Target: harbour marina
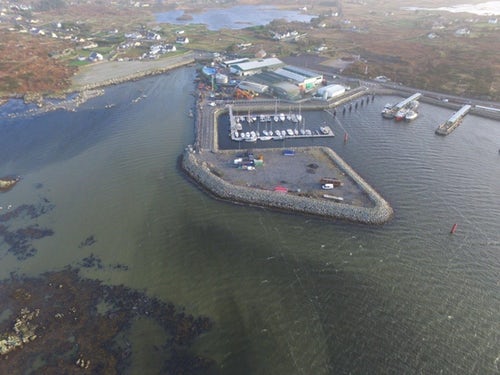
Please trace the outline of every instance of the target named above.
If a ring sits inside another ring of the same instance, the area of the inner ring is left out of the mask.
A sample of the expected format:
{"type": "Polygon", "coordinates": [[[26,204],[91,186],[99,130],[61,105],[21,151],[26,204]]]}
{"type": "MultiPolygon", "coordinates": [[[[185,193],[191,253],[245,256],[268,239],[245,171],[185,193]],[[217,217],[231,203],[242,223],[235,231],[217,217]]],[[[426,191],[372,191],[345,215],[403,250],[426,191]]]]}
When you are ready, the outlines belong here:
{"type": "MultiPolygon", "coordinates": [[[[330,137],[335,136],[329,125],[323,124],[313,131],[306,132],[304,125],[302,134],[298,129],[299,123],[303,125],[304,117],[295,113],[295,120],[292,112],[280,107],[268,100],[236,107],[229,103],[218,103],[217,107],[206,104],[197,106],[198,110],[196,127],[197,131],[195,146],[187,146],[183,154],[181,165],[190,177],[217,198],[250,205],[277,209],[290,212],[368,224],[383,224],[392,218],[393,211],[389,204],[375,190],[329,147],[292,147],[285,150],[281,148],[267,148],[253,149],[251,153],[234,150],[220,150],[218,146],[219,118],[224,115],[228,115],[231,140],[236,141],[254,142],[261,140],[301,138],[330,137]],[[337,194],[325,197],[323,193],[327,185],[337,194]],[[277,124],[288,128],[276,133],[277,124]],[[269,133],[271,123],[275,125],[273,133],[269,133]],[[292,124],[296,124],[297,133],[291,128],[292,124]],[[261,125],[267,133],[260,133],[261,125]],[[275,115],[269,110],[274,107],[275,115]]],[[[330,112],[328,104],[313,101],[301,105],[311,109],[330,112]]],[[[367,92],[360,90],[350,94],[352,98],[358,98],[367,92]]]]}
{"type": "MultiPolygon", "coordinates": [[[[272,140],[286,140],[290,139],[332,137],[334,134],[328,123],[307,121],[308,125],[304,126],[305,118],[297,119],[302,110],[308,112],[327,112],[338,122],[337,112],[343,115],[357,110],[360,103],[369,102],[369,98],[373,99],[378,90],[361,86],[333,100],[317,100],[311,99],[297,102],[268,99],[200,101],[197,106],[196,141],[194,145],[186,148],[182,158],[182,165],[188,175],[218,198],[231,201],[257,206],[274,208],[286,211],[371,224],[385,223],[393,217],[393,211],[389,204],[364,181],[359,177],[353,178],[355,172],[348,166],[341,171],[353,180],[359,196],[370,196],[369,204],[364,206],[356,199],[346,199],[344,193],[348,191],[346,187],[341,187],[335,196],[343,200],[324,197],[322,185],[316,182],[313,187],[300,186],[306,180],[296,171],[303,171],[303,164],[299,163],[297,157],[288,157],[286,162],[282,160],[273,163],[271,158],[264,156],[255,160],[246,160],[241,163],[233,163],[238,158],[238,150],[250,148],[247,143],[257,143],[258,148],[251,150],[256,154],[262,154],[266,150],[272,150],[272,140]],[[264,175],[268,177],[267,185],[258,180],[264,175]],[[299,110],[291,111],[291,105],[299,106],[299,110]],[[309,123],[314,123],[316,127],[313,132],[309,123]],[[282,180],[293,186],[282,186],[282,180]],[[238,142],[237,150],[230,144],[238,142]],[[223,144],[223,150],[219,149],[219,143],[223,144]],[[367,192],[373,190],[373,195],[367,192]]],[[[404,119],[410,121],[417,117],[418,98],[424,100],[421,93],[414,93],[394,106],[386,106],[387,112],[395,117],[400,109],[406,110],[404,119]]],[[[332,150],[328,147],[304,147],[294,147],[295,155],[316,150],[311,155],[331,155],[332,150]]],[[[339,168],[339,163],[346,164],[338,156],[327,157],[333,168],[339,168]]],[[[390,91],[389,93],[401,95],[402,91],[390,91]]],[[[343,144],[347,143],[348,136],[346,131],[343,144]]],[[[312,165],[318,164],[313,160],[308,163],[312,165]]],[[[283,142],[279,147],[285,147],[283,142]]],[[[384,95],[388,92],[381,90],[384,95]]]]}
{"type": "Polygon", "coordinates": [[[233,107],[230,103],[228,106],[229,118],[229,135],[233,141],[243,141],[250,142],[276,140],[283,140],[289,138],[335,137],[335,135],[332,129],[326,124],[322,124],[315,129],[306,128],[304,117],[300,113],[293,113],[290,111],[286,115],[282,112],[278,114],[262,113],[258,115],[252,115],[249,110],[248,115],[238,115],[233,112],[233,107]]]}

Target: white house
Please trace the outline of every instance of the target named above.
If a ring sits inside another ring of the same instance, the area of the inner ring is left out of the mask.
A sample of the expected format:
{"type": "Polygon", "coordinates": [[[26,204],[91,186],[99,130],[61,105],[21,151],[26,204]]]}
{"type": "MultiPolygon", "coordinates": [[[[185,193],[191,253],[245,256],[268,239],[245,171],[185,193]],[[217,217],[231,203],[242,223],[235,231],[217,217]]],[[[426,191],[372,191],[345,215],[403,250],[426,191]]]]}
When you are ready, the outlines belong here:
{"type": "Polygon", "coordinates": [[[456,30],[455,33],[456,36],[465,36],[470,34],[470,30],[466,28],[463,28],[456,30]]]}
{"type": "Polygon", "coordinates": [[[88,60],[92,62],[101,61],[103,60],[103,55],[99,53],[95,52],[93,52],[89,55],[88,60]]]}
{"type": "Polygon", "coordinates": [[[188,37],[182,36],[180,36],[176,38],[176,43],[181,44],[188,44],[189,42],[189,41],[188,37]]]}

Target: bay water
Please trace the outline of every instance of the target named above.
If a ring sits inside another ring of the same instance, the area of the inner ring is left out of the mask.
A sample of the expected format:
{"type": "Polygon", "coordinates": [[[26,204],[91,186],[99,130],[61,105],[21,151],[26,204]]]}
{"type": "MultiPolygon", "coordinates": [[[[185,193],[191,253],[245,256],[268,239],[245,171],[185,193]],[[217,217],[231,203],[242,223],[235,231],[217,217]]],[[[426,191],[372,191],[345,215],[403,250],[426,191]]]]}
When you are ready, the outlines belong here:
{"type": "MultiPolygon", "coordinates": [[[[107,88],[104,95],[88,101],[74,112],[58,111],[34,116],[11,118],[7,114],[16,103],[2,107],[0,130],[0,175],[22,175],[22,181],[12,190],[0,195],[2,210],[28,204],[49,206],[46,213],[36,219],[36,225],[52,229],[55,235],[32,241],[37,254],[21,261],[9,253],[7,243],[0,243],[0,280],[13,274],[31,276],[69,266],[80,268],[83,277],[97,278],[108,284],[123,284],[184,307],[189,314],[210,316],[215,327],[196,341],[196,352],[217,361],[216,374],[495,374],[500,373],[500,123],[469,114],[452,134],[444,138],[434,134],[435,128],[452,114],[450,110],[422,103],[419,117],[411,123],[397,123],[379,116],[384,104],[402,98],[375,96],[374,101],[335,117],[325,112],[302,113],[311,128],[326,121],[338,136],[328,140],[303,140],[304,145],[328,144],[393,206],[396,217],[386,225],[373,227],[252,208],[215,200],[189,181],[178,168],[178,158],[187,144],[193,143],[194,125],[188,111],[194,106],[194,68],[183,68],[158,76],[107,88]],[[102,261],[102,267],[81,267],[83,259],[92,253],[102,261]],[[90,246],[80,246],[90,236],[96,241],[90,246]],[[458,230],[452,236],[449,231],[455,222],[458,230]],[[343,133],[349,133],[349,142],[343,143],[343,133]]],[[[158,374],[163,359],[155,356],[152,347],[161,337],[153,325],[134,330],[134,363],[130,373],[158,374]]],[[[18,219],[20,227],[31,219],[18,219]]],[[[287,140],[286,146],[299,145],[287,140]]]]}

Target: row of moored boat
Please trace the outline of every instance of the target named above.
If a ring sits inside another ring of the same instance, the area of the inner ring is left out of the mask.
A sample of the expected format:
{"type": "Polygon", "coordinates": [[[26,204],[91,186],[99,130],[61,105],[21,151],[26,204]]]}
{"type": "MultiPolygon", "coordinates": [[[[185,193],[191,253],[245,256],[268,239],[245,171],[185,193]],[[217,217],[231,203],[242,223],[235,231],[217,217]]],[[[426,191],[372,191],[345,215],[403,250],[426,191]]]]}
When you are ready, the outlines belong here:
{"type": "Polygon", "coordinates": [[[237,141],[255,142],[258,140],[264,141],[271,140],[282,140],[286,138],[312,137],[317,136],[334,136],[333,132],[329,126],[321,126],[319,130],[301,129],[291,129],[289,128],[285,130],[262,130],[262,132],[256,131],[242,131],[235,130],[230,133],[232,140],[237,141]]]}

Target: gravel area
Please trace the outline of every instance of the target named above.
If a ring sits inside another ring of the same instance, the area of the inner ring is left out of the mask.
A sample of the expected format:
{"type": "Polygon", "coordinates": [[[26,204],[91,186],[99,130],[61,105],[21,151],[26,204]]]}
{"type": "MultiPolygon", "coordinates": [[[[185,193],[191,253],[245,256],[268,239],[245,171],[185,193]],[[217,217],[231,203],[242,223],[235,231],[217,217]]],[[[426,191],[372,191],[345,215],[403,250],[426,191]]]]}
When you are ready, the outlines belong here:
{"type": "Polygon", "coordinates": [[[185,54],[156,60],[110,61],[104,61],[88,65],[81,68],[79,72],[73,77],[72,82],[73,89],[80,90],[93,89],[98,87],[102,87],[144,77],[153,74],[157,74],[194,62],[194,54],[190,52],[185,54]]]}

